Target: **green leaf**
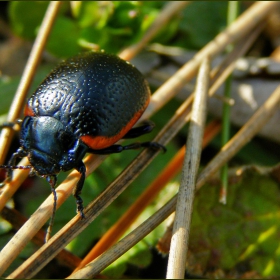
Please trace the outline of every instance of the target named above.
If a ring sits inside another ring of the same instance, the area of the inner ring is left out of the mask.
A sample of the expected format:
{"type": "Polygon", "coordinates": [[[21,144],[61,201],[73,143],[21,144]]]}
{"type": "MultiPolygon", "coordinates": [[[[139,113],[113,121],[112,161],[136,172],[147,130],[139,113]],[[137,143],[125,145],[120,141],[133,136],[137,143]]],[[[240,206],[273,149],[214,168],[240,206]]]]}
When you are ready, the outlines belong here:
{"type": "Polygon", "coordinates": [[[49,3],[48,1],[13,1],[9,3],[9,17],[11,24],[13,30],[17,35],[26,39],[34,39],[37,33],[37,29],[40,25],[44,16],[44,15],[49,3]]]}
{"type": "Polygon", "coordinates": [[[80,36],[80,31],[77,25],[71,20],[65,17],[60,16],[56,19],[55,23],[46,46],[46,47],[50,52],[59,57],[65,58],[73,56],[80,52],[82,50],[78,44],[78,40],[80,36]]]}
{"type": "Polygon", "coordinates": [[[135,30],[135,29],[139,28],[139,21],[142,17],[141,12],[141,5],[139,1],[117,1],[113,3],[115,7],[114,12],[110,18],[109,22],[108,23],[110,27],[119,28],[128,27],[135,30]]]}
{"type": "Polygon", "coordinates": [[[114,9],[114,3],[110,1],[103,2],[97,1],[84,1],[82,2],[77,2],[80,4],[74,6],[72,10],[74,15],[78,20],[80,27],[85,28],[90,26],[94,26],[98,28],[102,28],[106,25],[109,18],[112,14],[114,9]]]}
{"type": "MultiPolygon", "coordinates": [[[[20,77],[16,76],[12,76],[14,77],[0,77],[0,94],[1,102],[0,111],[0,115],[5,114],[8,112],[16,91],[20,81],[20,77]]],[[[50,64],[39,67],[34,78],[34,80],[29,91],[30,95],[38,86],[54,66],[54,65],[50,64]]]]}
{"type": "Polygon", "coordinates": [[[230,186],[228,192],[228,201],[227,205],[219,204],[219,187],[211,185],[205,185],[198,193],[195,199],[194,206],[194,212],[190,236],[190,250],[197,257],[198,261],[205,265],[205,269],[212,267],[224,269],[232,269],[240,262],[246,261],[250,264],[252,269],[265,277],[272,276],[279,276],[280,268],[280,251],[279,246],[280,224],[280,196],[279,187],[275,181],[267,176],[261,175],[256,172],[248,171],[242,175],[242,178],[239,183],[230,186]]]}
{"type": "Polygon", "coordinates": [[[182,11],[182,18],[180,21],[179,28],[184,35],[178,41],[179,45],[182,46],[193,49],[199,49],[203,47],[217,35],[226,25],[227,2],[219,2],[193,1],[187,8],[182,11]]]}

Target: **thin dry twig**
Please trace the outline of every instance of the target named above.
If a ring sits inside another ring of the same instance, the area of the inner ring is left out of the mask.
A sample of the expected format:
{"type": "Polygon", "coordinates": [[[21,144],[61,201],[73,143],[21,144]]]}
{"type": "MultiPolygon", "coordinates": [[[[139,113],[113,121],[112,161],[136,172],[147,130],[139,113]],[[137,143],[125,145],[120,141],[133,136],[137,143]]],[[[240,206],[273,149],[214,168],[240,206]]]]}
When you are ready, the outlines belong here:
{"type": "Polygon", "coordinates": [[[251,140],[253,136],[260,130],[267,121],[272,116],[279,105],[280,95],[280,86],[278,86],[268,99],[256,112],[253,116],[238,132],[221,150],[221,152],[211,161],[211,165],[209,164],[205,167],[202,173],[200,174],[197,189],[203,186],[207,180],[208,174],[213,175],[217,170],[217,166],[221,166],[225,163],[235,154],[240,150],[240,147],[242,147],[251,140]]]}
{"type": "MultiPolygon", "coordinates": [[[[11,209],[7,207],[6,207],[1,211],[1,216],[13,226],[13,229],[18,230],[27,220],[27,218],[25,217],[15,209],[11,209]]],[[[70,252],[64,249],[56,256],[57,260],[64,265],[70,268],[71,269],[73,269],[79,265],[81,261],[82,260],[70,252]]],[[[45,237],[45,233],[42,229],[33,237],[32,242],[37,245],[41,247],[44,243],[45,237]]]]}
{"type": "MultiPolygon", "coordinates": [[[[197,181],[196,190],[202,187],[205,183],[216,172],[236,153],[249,141],[250,141],[275,112],[279,106],[280,98],[280,85],[271,95],[269,98],[258,110],[251,118],[239,131],[222,149],[200,174],[197,181]]],[[[92,278],[136,244],[148,234],[171,214],[175,210],[177,198],[177,194],[164,206],[160,209],[152,216],[107,251],[83,268],[75,273],[71,275],[71,279],[85,279],[92,278]]]]}
{"type": "MultiPolygon", "coordinates": [[[[13,180],[9,182],[2,188],[1,187],[0,204],[0,213],[6,204],[11,198],[18,189],[29,175],[29,170],[22,170],[18,169],[13,171],[13,180]]],[[[20,161],[19,165],[25,166],[29,164],[27,157],[25,157],[20,161]]]]}
{"type": "Polygon", "coordinates": [[[141,119],[148,119],[154,111],[157,111],[181,90],[185,84],[195,76],[198,68],[204,58],[208,57],[212,58],[224,50],[228,44],[235,42],[254,29],[258,24],[262,22],[267,15],[276,7],[279,6],[279,2],[275,1],[261,1],[255,3],[240,16],[239,16],[237,20],[226,29],[218,35],[195,55],[192,60],[189,61],[182,67],[152,95],[151,102],[141,119]]]}
{"type": "Polygon", "coordinates": [[[191,219],[197,174],[199,166],[202,146],[202,140],[207,111],[206,107],[209,83],[210,62],[206,57],[201,66],[198,75],[196,89],[195,91],[189,130],[188,134],[186,154],[182,171],[182,178],[178,194],[172,240],[167,269],[167,279],[180,279],[184,278],[185,272],[185,266],[187,253],[191,219]]]}
{"type": "MultiPolygon", "coordinates": [[[[60,1],[55,1],[50,3],[46,12],[37,36],[33,46],[17,90],[10,108],[7,119],[8,122],[14,122],[20,115],[22,109],[25,102],[26,97],[34,75],[40,60],[41,55],[53,25],[60,5],[60,1]]],[[[0,164],[3,163],[13,136],[13,130],[4,128],[1,133],[0,138],[0,144],[1,148],[0,153],[0,164]]]]}
{"type": "Polygon", "coordinates": [[[171,18],[183,9],[184,9],[186,5],[190,3],[189,1],[174,1],[167,3],[163,10],[161,11],[159,15],[144,35],[139,42],[129,47],[122,51],[119,55],[122,58],[126,60],[130,60],[145,47],[152,38],[168,23],[171,18]]]}

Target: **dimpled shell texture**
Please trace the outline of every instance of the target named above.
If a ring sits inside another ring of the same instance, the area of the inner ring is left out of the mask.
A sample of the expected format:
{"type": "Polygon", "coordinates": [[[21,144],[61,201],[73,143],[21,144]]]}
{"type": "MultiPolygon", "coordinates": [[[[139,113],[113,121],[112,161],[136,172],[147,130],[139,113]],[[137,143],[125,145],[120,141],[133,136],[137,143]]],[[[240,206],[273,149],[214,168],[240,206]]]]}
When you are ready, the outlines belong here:
{"type": "Polygon", "coordinates": [[[92,52],[82,54],[76,57],[69,59],[62,63],[49,74],[29,100],[27,105],[32,111],[35,116],[51,116],[61,121],[67,130],[75,134],[77,138],[85,135],[111,137],[118,135],[122,129],[128,125],[132,126],[142,114],[148,104],[150,96],[150,91],[147,83],[143,76],[134,66],[114,55],[111,55],[100,52],[92,52]],[[138,113],[139,117],[135,118],[138,113]]]}

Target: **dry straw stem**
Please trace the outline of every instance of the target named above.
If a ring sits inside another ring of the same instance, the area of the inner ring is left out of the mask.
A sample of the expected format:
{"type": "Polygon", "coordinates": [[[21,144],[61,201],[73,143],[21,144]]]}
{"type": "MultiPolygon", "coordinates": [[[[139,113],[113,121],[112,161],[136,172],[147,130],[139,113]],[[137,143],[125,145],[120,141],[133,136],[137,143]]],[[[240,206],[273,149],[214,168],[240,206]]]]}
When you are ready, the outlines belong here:
{"type": "Polygon", "coordinates": [[[215,39],[210,42],[195,55],[193,59],[188,62],[182,67],[165,83],[154,93],[149,106],[143,115],[141,119],[148,119],[154,111],[158,110],[172,98],[177,92],[183,88],[183,86],[195,76],[198,68],[204,58],[208,57],[212,58],[224,50],[227,45],[235,42],[251,31],[260,23],[261,23],[268,14],[270,12],[280,5],[280,3],[276,1],[261,1],[255,3],[240,16],[226,29],[215,37],[215,39]]]}
{"type": "MultiPolygon", "coordinates": [[[[236,153],[248,142],[250,141],[275,112],[279,106],[280,100],[280,85],[271,95],[267,101],[263,104],[251,118],[239,131],[222,149],[210,163],[205,168],[199,176],[197,181],[196,190],[203,186],[208,179],[216,172],[236,153]]],[[[137,228],[100,256],[83,268],[75,273],[71,275],[71,279],[85,279],[92,278],[99,273],[115,260],[136,244],[154,229],[158,225],[163,221],[175,210],[177,198],[177,195],[164,206],[137,228]]]]}
{"type": "Polygon", "coordinates": [[[257,111],[253,116],[239,131],[227,144],[223,146],[220,153],[211,161],[211,164],[208,164],[200,175],[199,180],[197,186],[197,190],[204,185],[208,179],[209,175],[212,176],[217,170],[217,166],[221,166],[225,163],[235,154],[247,143],[251,140],[254,135],[258,132],[275,112],[278,106],[279,108],[280,92],[280,86],[278,86],[268,99],[257,111]]]}
{"type": "Polygon", "coordinates": [[[129,47],[122,51],[119,55],[122,59],[129,60],[130,60],[145,47],[150,40],[168,23],[171,18],[183,9],[184,9],[186,5],[190,3],[189,1],[174,1],[167,3],[163,9],[144,35],[139,42],[129,47]]]}
{"type": "MultiPolygon", "coordinates": [[[[17,230],[26,222],[27,218],[24,217],[21,213],[14,209],[11,209],[7,207],[6,207],[2,210],[1,214],[4,219],[10,223],[13,227],[13,229],[17,230]]],[[[66,250],[62,250],[56,257],[57,261],[62,264],[70,268],[71,269],[73,269],[79,265],[81,261],[81,259],[74,255],[70,252],[66,250]]],[[[37,245],[40,246],[44,245],[45,239],[45,231],[41,230],[33,237],[32,242],[37,245]]]]}
{"type": "MultiPolygon", "coordinates": [[[[157,155],[154,151],[146,149],[142,152],[122,174],[111,184],[107,187],[105,191],[88,206],[85,212],[87,218],[81,221],[78,216],[75,217],[54,236],[48,243],[43,246],[13,273],[12,277],[24,278],[33,276],[75,237],[107,207],[128,185],[151,161],[157,155]]],[[[36,230],[32,226],[35,222],[39,228],[43,219],[46,219],[46,216],[32,221],[34,213],[26,224],[18,231],[14,237],[4,248],[1,253],[2,263],[6,267],[1,269],[4,270],[12,262],[11,258],[15,258],[15,255],[24,247],[28,240],[32,237],[36,230]]],[[[189,106],[192,102],[192,95],[180,107],[176,112],[175,115],[162,130],[154,140],[163,145],[167,144],[189,119],[189,106]]],[[[248,43],[240,42],[237,47],[241,56],[246,51],[252,42],[252,38],[256,38],[257,30],[247,37],[248,43]],[[238,47],[241,43],[243,48],[238,47]]],[[[44,202],[42,206],[36,211],[37,214],[43,211],[47,204],[44,202]]],[[[65,182],[57,188],[62,190],[67,187],[65,182]]],[[[232,64],[228,67],[233,69],[233,64],[232,59],[224,59],[232,64]]],[[[87,165],[93,161],[87,161],[88,156],[85,163],[91,173],[91,167],[87,165]]],[[[51,197],[47,198],[49,202],[48,206],[51,213],[51,197]]],[[[223,71],[214,71],[217,73],[223,73],[223,71]]],[[[69,175],[72,176],[77,172],[73,172],[69,175]]],[[[217,88],[216,83],[212,87],[217,88]]],[[[228,73],[226,68],[224,73],[228,73]]],[[[69,177],[69,182],[72,182],[69,177]]]]}
{"type": "MultiPolygon", "coordinates": [[[[22,76],[7,117],[7,122],[13,122],[19,117],[29,89],[31,83],[36,70],[39,63],[40,58],[43,51],[58,11],[60,5],[59,1],[50,2],[50,3],[46,12],[37,36],[35,41],[33,47],[22,76]]],[[[13,136],[13,130],[4,128],[0,136],[0,164],[3,163],[13,136]]]]}
{"type": "MultiPolygon", "coordinates": [[[[88,263],[93,260],[114,244],[115,244],[122,235],[128,230],[131,225],[137,218],[140,214],[155,198],[158,194],[166,185],[177,173],[181,171],[182,166],[185,153],[185,146],[183,146],[154,181],[150,185],[124,214],[101,238],[98,242],[83,260],[75,270],[76,271],[83,267],[88,263]]],[[[203,139],[202,149],[217,135],[220,130],[221,125],[219,121],[216,120],[207,125],[203,139]]]]}
{"type": "MultiPolygon", "coordinates": [[[[5,185],[2,189],[1,187],[0,204],[0,213],[6,204],[11,198],[17,190],[25,180],[28,176],[29,172],[28,168],[27,170],[22,170],[18,169],[13,171],[13,180],[5,185]]],[[[27,157],[25,157],[20,161],[19,165],[21,165],[25,166],[29,164],[27,157]]]]}
{"type": "Polygon", "coordinates": [[[182,173],[182,178],[178,194],[173,232],[167,270],[167,278],[170,279],[184,278],[185,270],[186,256],[187,252],[191,219],[197,174],[199,166],[202,146],[202,140],[207,111],[206,107],[209,84],[210,61],[206,58],[202,63],[198,75],[191,116],[190,121],[190,126],[187,141],[187,148],[182,173]]]}
{"type": "MultiPolygon", "coordinates": [[[[157,244],[156,247],[160,253],[165,254],[169,253],[170,246],[170,242],[174,223],[174,219],[175,213],[170,218],[165,232],[160,239],[157,244]]],[[[216,135],[220,132],[221,128],[221,121],[217,119],[215,119],[206,126],[203,139],[202,145],[202,149],[204,149],[216,135]]],[[[170,166],[172,162],[174,166],[175,165],[173,173],[170,177],[171,178],[181,171],[185,154],[185,150],[186,146],[183,146],[169,164],[170,166]]]]}
{"type": "MultiPolygon", "coordinates": [[[[23,278],[27,277],[32,270],[33,275],[43,267],[47,263],[63,248],[87,226],[97,216],[103,211],[105,207],[121,193],[125,189],[132,179],[131,172],[136,176],[152,159],[153,151],[149,150],[144,150],[127,170],[114,182],[94,201],[88,206],[92,214],[88,213],[86,220],[80,221],[78,215],[63,228],[45,245],[12,274],[23,278]],[[123,178],[127,179],[122,182],[123,178]],[[30,270],[26,269],[30,266],[30,270]]],[[[20,251],[24,248],[27,243],[43,225],[51,215],[53,201],[50,195],[47,200],[43,203],[22,228],[17,232],[13,238],[3,249],[1,253],[1,262],[0,273],[3,273],[20,251]]],[[[193,102],[191,97],[183,103],[177,111],[175,115],[154,140],[159,142],[164,145],[169,142],[172,138],[181,128],[188,119],[188,106],[193,102]]],[[[78,179],[78,175],[75,170],[67,178],[57,189],[58,201],[58,208],[61,202],[59,200],[64,198],[70,194],[70,190],[74,187],[78,179]]],[[[246,51],[257,32],[257,30],[248,36],[248,43],[242,43],[242,47],[240,50],[240,56],[246,51]]],[[[90,155],[84,160],[87,167],[87,173],[94,171],[94,164],[91,159],[95,155],[90,155]]],[[[233,69],[233,62],[230,68],[233,69]]],[[[227,73],[226,69],[224,72],[227,73]]]]}

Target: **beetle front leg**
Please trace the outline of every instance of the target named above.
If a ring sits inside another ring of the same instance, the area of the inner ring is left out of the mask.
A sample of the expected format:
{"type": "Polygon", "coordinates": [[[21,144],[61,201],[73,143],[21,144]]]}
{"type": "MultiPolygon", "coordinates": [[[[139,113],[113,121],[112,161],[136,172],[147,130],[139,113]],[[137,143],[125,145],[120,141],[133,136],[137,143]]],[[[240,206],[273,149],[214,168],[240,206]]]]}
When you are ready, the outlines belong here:
{"type": "Polygon", "coordinates": [[[86,168],[83,162],[80,162],[80,166],[76,167],[76,169],[81,175],[81,176],[77,184],[73,190],[73,195],[75,198],[76,199],[77,211],[78,212],[80,213],[81,219],[85,218],[85,216],[83,212],[84,207],[83,206],[83,201],[81,197],[80,196],[83,186],[84,185],[86,168]]]}
{"type": "Polygon", "coordinates": [[[14,122],[5,122],[0,125],[0,129],[5,128],[11,128],[15,130],[16,130],[15,126],[17,125],[21,125],[22,121],[23,120],[19,119],[14,122]]]}
{"type": "MultiPolygon", "coordinates": [[[[8,166],[14,166],[17,158],[22,158],[28,155],[27,154],[22,148],[19,148],[12,156],[7,165],[8,166]]],[[[4,185],[12,180],[12,168],[8,168],[10,169],[7,169],[7,175],[5,179],[1,184],[0,182],[0,187],[3,187],[4,185]]],[[[17,166],[20,167],[22,166],[17,166]]],[[[20,169],[19,167],[18,169],[20,169]]]]}

